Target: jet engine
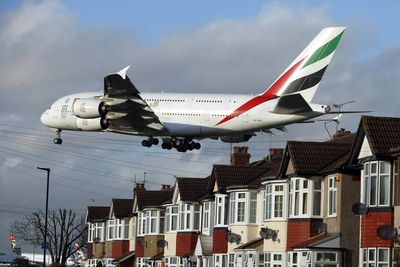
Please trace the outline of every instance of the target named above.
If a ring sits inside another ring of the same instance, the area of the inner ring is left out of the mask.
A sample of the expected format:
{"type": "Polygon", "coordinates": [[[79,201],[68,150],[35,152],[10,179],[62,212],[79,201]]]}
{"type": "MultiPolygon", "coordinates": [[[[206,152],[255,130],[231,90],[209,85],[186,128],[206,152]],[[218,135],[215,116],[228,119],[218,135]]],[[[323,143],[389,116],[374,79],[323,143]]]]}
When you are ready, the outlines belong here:
{"type": "Polygon", "coordinates": [[[74,101],[72,108],[73,113],[78,117],[81,118],[89,119],[94,118],[103,117],[106,115],[108,111],[108,107],[105,103],[98,99],[79,99],[79,98],[74,101]]]}
{"type": "Polygon", "coordinates": [[[76,124],[78,128],[84,131],[96,131],[103,130],[107,128],[108,128],[109,124],[108,120],[100,117],[91,119],[84,119],[77,117],[76,120],[76,124]]]}
{"type": "Polygon", "coordinates": [[[252,136],[256,136],[255,135],[254,133],[250,134],[246,134],[232,135],[224,136],[220,137],[220,140],[227,143],[234,143],[247,142],[252,136]]]}

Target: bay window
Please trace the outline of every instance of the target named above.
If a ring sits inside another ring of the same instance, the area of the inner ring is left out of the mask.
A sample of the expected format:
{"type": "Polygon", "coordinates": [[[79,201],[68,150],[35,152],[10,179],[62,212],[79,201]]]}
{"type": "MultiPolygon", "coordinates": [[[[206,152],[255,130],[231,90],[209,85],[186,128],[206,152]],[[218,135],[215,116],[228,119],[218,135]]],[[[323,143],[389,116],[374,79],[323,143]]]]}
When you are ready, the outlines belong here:
{"type": "Polygon", "coordinates": [[[93,225],[94,230],[93,235],[93,241],[100,242],[104,242],[104,233],[105,229],[104,224],[103,222],[98,222],[93,225]]]}
{"type": "Polygon", "coordinates": [[[391,166],[390,162],[386,161],[373,161],[364,163],[362,186],[362,202],[370,207],[389,206],[390,194],[390,180],[391,166]]]}
{"type": "Polygon", "coordinates": [[[165,257],[165,267],[183,267],[183,260],[179,257],[165,257]]]}
{"type": "Polygon", "coordinates": [[[257,199],[257,192],[231,192],[230,195],[230,224],[235,224],[256,223],[257,199]]]}
{"type": "Polygon", "coordinates": [[[112,219],[107,221],[107,240],[111,240],[110,241],[114,239],[114,219],[112,219]]]}
{"type": "Polygon", "coordinates": [[[214,225],[217,226],[226,226],[225,219],[225,200],[226,196],[221,194],[216,194],[215,197],[215,212],[214,225]]]}
{"type": "Polygon", "coordinates": [[[279,267],[284,266],[283,257],[283,253],[273,252],[266,252],[264,255],[264,261],[265,267],[279,267]]]}
{"type": "Polygon", "coordinates": [[[171,206],[166,208],[166,231],[169,232],[173,232],[178,230],[178,221],[179,207],[177,206],[171,206]]]}
{"type": "Polygon", "coordinates": [[[329,176],[328,179],[328,216],[336,216],[337,208],[337,187],[336,176],[329,176]]]}
{"type": "Polygon", "coordinates": [[[398,164],[398,160],[394,160],[393,165],[393,199],[394,205],[399,206],[400,204],[400,186],[399,175],[398,164]]]}
{"type": "Polygon", "coordinates": [[[264,220],[275,219],[283,219],[286,217],[285,214],[285,185],[283,184],[269,184],[265,186],[264,207],[264,220]]]}
{"type": "Polygon", "coordinates": [[[200,229],[200,205],[198,204],[191,204],[181,203],[180,206],[179,210],[180,226],[180,230],[185,231],[195,231],[200,229]]]}
{"type": "Polygon", "coordinates": [[[147,223],[146,214],[145,212],[138,212],[138,236],[144,236],[146,233],[146,227],[147,223]]]}
{"type": "Polygon", "coordinates": [[[389,267],[390,252],[389,248],[364,248],[360,251],[361,253],[361,258],[360,256],[361,265],[359,266],[368,266],[389,267]]]}
{"type": "Polygon", "coordinates": [[[206,202],[204,203],[203,204],[203,230],[207,230],[206,231],[210,229],[211,214],[212,207],[210,202],[206,202]]]}
{"type": "Polygon", "coordinates": [[[316,179],[296,178],[292,178],[290,182],[289,206],[290,216],[293,217],[320,217],[322,205],[321,206],[322,198],[322,184],[320,180],[316,179]]]}
{"type": "Polygon", "coordinates": [[[89,243],[93,242],[94,234],[94,224],[90,223],[88,223],[88,241],[89,243]]]}

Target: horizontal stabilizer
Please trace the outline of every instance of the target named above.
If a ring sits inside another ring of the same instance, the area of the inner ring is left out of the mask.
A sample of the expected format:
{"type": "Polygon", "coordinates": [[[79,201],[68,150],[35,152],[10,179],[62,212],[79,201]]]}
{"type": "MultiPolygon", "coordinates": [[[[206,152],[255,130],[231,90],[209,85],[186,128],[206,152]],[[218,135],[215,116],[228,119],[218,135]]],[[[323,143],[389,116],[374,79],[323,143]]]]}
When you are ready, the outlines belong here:
{"type": "Polygon", "coordinates": [[[313,110],[300,94],[291,94],[289,95],[284,95],[280,97],[277,104],[273,110],[272,113],[283,114],[293,114],[298,113],[309,112],[313,110]]]}

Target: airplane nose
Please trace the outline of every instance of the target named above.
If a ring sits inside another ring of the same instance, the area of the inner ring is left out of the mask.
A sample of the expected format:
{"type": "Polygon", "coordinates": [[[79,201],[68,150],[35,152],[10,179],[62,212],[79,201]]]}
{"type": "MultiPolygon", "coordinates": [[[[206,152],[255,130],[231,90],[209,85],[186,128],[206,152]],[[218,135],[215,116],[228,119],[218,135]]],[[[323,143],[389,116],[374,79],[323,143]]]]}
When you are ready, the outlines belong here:
{"type": "Polygon", "coordinates": [[[41,123],[47,126],[48,126],[48,119],[49,113],[49,109],[47,109],[47,110],[43,112],[40,119],[41,123]]]}

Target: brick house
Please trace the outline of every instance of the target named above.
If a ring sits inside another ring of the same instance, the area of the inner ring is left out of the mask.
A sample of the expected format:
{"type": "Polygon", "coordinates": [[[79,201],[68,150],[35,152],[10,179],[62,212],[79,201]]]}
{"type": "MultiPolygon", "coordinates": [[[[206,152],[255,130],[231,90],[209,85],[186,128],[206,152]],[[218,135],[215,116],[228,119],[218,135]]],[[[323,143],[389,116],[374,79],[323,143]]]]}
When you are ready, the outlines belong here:
{"type": "Polygon", "coordinates": [[[363,204],[356,205],[354,210],[356,214],[360,216],[360,241],[359,245],[360,249],[360,266],[391,266],[399,263],[399,253],[397,231],[399,224],[400,187],[398,166],[399,162],[400,132],[400,118],[363,116],[360,122],[350,159],[351,167],[361,169],[361,190],[359,202],[363,204]]]}
{"type": "MultiPolygon", "coordinates": [[[[265,182],[266,190],[266,207],[270,206],[271,210],[266,209],[265,213],[267,222],[275,217],[274,207],[278,204],[287,208],[276,219],[282,220],[282,224],[287,221],[286,237],[281,234],[281,228],[277,233],[277,240],[286,240],[286,254],[282,251],[272,250],[269,258],[272,264],[283,267],[286,262],[290,266],[321,266],[325,264],[332,266],[355,266],[358,261],[358,252],[356,244],[358,239],[358,221],[351,214],[351,206],[359,196],[359,172],[345,168],[355,135],[341,131],[333,140],[325,142],[302,142],[288,141],[279,173],[278,180],[270,180],[265,182]]],[[[270,248],[277,246],[271,237],[270,248]]]]}
{"type": "Polygon", "coordinates": [[[136,231],[131,239],[131,247],[130,249],[135,251],[136,259],[136,266],[148,266],[161,267],[165,248],[169,245],[164,236],[165,222],[165,208],[162,203],[171,201],[173,190],[169,185],[162,185],[161,190],[146,190],[143,184],[137,183],[134,192],[134,201],[131,207],[133,211],[134,215],[132,219],[132,227],[136,229],[136,231]]]}
{"type": "Polygon", "coordinates": [[[110,209],[110,207],[102,206],[88,206],[86,214],[86,223],[88,227],[87,253],[88,261],[88,267],[95,267],[98,261],[104,261],[105,257],[105,243],[106,225],[106,221],[108,220],[110,209]]]}

